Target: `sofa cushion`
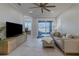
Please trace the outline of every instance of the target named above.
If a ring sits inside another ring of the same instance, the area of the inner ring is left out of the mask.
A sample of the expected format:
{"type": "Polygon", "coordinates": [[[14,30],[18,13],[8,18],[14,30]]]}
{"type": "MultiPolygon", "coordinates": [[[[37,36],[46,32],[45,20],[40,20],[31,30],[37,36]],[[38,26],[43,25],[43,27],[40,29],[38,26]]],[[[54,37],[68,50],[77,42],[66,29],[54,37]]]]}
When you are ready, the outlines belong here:
{"type": "Polygon", "coordinates": [[[64,49],[64,39],[56,37],[54,38],[57,45],[62,49],[64,49]]]}

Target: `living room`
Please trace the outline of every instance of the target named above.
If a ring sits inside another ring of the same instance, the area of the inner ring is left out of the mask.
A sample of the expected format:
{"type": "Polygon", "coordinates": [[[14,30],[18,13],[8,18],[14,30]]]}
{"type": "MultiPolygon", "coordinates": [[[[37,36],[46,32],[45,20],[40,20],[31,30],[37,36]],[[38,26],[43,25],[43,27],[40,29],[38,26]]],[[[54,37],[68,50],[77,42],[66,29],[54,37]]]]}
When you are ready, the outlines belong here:
{"type": "Polygon", "coordinates": [[[2,30],[0,30],[1,31],[0,38],[0,54],[2,54],[12,56],[63,56],[68,54],[72,55],[72,54],[74,55],[79,54],[79,50],[78,46],[79,42],[78,37],[79,39],[79,30],[78,25],[79,25],[78,21],[79,23],[78,17],[79,19],[79,3],[0,3],[0,27],[4,29],[2,30]],[[47,42],[49,43],[50,42],[52,41],[54,42],[50,45],[47,45],[47,43],[46,44],[44,49],[44,46],[45,42],[47,42]],[[14,24],[18,27],[16,27],[12,24],[14,24]],[[31,33],[26,33],[29,31],[31,33]],[[16,36],[16,32],[18,33],[16,36]],[[53,48],[49,48],[51,47],[53,46],[53,48]],[[21,32],[22,30],[23,34],[21,32]],[[62,41],[62,42],[59,41],[63,40],[62,41]],[[4,44],[2,43],[3,41],[4,43],[4,44]],[[5,45],[4,47],[2,46],[5,45]],[[6,40],[7,38],[7,42],[6,40]],[[48,47],[46,46],[50,46],[48,47]]]}

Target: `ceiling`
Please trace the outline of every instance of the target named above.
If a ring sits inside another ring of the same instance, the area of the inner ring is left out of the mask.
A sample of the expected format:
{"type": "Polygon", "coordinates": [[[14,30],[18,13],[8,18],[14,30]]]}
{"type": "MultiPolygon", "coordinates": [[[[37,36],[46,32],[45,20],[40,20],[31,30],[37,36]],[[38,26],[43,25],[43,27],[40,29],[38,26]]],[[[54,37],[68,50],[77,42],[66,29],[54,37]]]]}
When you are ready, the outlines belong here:
{"type": "Polygon", "coordinates": [[[32,3],[22,3],[20,7],[16,2],[15,4],[13,3],[10,5],[12,6],[16,9],[21,12],[25,15],[29,15],[35,17],[56,17],[62,13],[63,12],[67,10],[72,7],[73,4],[71,3],[50,3],[47,5],[56,5],[56,7],[54,8],[47,8],[51,10],[51,12],[48,12],[44,10],[44,14],[43,12],[42,14],[40,8],[30,9],[30,7],[38,7],[32,3]]]}

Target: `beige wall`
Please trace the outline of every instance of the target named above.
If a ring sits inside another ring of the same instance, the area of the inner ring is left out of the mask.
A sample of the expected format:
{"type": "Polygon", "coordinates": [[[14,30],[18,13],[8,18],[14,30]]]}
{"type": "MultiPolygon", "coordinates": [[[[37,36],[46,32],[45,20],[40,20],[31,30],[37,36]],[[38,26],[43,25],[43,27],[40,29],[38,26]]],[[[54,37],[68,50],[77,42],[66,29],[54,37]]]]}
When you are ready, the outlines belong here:
{"type": "Polygon", "coordinates": [[[58,19],[59,21],[60,19],[61,23],[59,30],[63,32],[75,35],[78,35],[79,37],[79,4],[78,4],[74,6],[70,9],[59,16],[58,19]]]}

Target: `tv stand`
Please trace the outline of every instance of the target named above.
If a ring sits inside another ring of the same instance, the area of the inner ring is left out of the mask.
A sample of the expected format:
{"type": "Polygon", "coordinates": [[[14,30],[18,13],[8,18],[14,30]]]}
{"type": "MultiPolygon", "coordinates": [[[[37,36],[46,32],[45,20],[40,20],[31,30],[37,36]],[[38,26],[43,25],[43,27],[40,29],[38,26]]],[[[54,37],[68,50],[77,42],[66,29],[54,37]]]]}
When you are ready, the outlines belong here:
{"type": "Polygon", "coordinates": [[[0,41],[0,52],[1,56],[3,53],[4,55],[8,54],[20,45],[24,42],[26,41],[26,36],[27,38],[26,33],[24,33],[18,36],[14,37],[7,38],[6,40],[4,40],[0,41]]]}

